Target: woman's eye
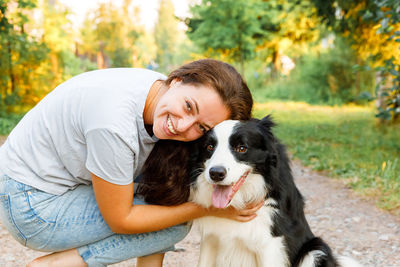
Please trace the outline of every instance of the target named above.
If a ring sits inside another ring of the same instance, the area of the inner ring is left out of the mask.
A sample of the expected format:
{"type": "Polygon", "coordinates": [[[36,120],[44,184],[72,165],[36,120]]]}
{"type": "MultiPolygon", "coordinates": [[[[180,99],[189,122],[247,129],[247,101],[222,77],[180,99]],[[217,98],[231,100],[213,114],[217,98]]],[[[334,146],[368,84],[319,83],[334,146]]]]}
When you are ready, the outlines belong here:
{"type": "Polygon", "coordinates": [[[248,152],[247,151],[247,147],[243,145],[238,145],[240,146],[235,147],[235,152],[242,153],[248,152]]]}
{"type": "Polygon", "coordinates": [[[186,109],[189,111],[192,111],[192,107],[190,103],[187,101],[185,101],[186,105],[186,109]]]}
{"type": "Polygon", "coordinates": [[[212,151],[214,150],[214,145],[211,145],[211,144],[207,146],[207,150],[211,152],[212,151]]]}
{"type": "Polygon", "coordinates": [[[208,131],[207,130],[203,125],[199,124],[199,128],[202,133],[204,134],[208,131]]]}

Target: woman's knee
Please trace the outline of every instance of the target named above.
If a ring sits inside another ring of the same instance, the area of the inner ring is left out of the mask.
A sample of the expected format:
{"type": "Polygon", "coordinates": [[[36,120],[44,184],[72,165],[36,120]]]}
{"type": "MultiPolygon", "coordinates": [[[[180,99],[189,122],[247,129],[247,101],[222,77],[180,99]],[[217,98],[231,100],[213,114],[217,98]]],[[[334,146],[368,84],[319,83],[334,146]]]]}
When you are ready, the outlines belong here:
{"type": "Polygon", "coordinates": [[[174,232],[173,236],[175,240],[174,239],[174,244],[179,242],[185,238],[190,231],[191,229],[192,224],[191,222],[187,222],[189,223],[182,224],[172,227],[172,229],[174,232]]]}

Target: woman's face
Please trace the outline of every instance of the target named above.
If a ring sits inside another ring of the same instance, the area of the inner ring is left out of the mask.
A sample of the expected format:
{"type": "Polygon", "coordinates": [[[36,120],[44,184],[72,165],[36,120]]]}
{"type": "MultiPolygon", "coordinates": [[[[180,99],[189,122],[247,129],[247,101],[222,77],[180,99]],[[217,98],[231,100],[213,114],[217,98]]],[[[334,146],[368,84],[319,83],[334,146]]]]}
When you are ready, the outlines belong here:
{"type": "Polygon", "coordinates": [[[219,123],[229,118],[230,113],[229,109],[225,106],[221,98],[213,88],[203,85],[184,84],[180,81],[174,80],[170,85],[169,89],[162,95],[155,108],[153,122],[153,131],[155,136],[160,139],[168,139],[180,141],[191,141],[201,137],[204,133],[212,128],[219,123]]]}

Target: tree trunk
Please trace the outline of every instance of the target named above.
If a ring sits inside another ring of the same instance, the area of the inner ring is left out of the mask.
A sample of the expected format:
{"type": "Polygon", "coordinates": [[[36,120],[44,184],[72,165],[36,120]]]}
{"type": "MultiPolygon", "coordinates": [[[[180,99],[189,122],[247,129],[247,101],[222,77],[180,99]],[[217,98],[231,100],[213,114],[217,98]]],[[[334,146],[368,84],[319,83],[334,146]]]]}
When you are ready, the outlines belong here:
{"type": "Polygon", "coordinates": [[[245,59],[244,61],[243,56],[241,56],[240,63],[240,71],[242,76],[244,77],[245,75],[245,59]]]}
{"type": "MultiPolygon", "coordinates": [[[[376,101],[376,105],[377,109],[379,109],[386,110],[388,107],[387,103],[388,99],[388,97],[384,95],[389,91],[387,90],[393,86],[393,82],[391,76],[381,72],[376,73],[376,84],[380,84],[376,93],[376,97],[377,97],[376,101]]],[[[385,119],[380,117],[379,122],[384,124],[385,120],[385,119]]]]}
{"type": "MultiPolygon", "coordinates": [[[[361,72],[359,71],[357,71],[355,75],[356,75],[355,79],[355,83],[356,89],[355,95],[359,95],[361,91],[361,72]]],[[[356,61],[358,66],[360,66],[362,63],[361,59],[357,56],[356,61]]]]}
{"type": "Polygon", "coordinates": [[[281,62],[279,49],[275,47],[273,54],[273,68],[271,72],[271,75],[273,79],[277,79],[280,71],[281,69],[281,62]]]}
{"type": "MultiPolygon", "coordinates": [[[[15,77],[13,72],[12,63],[12,52],[11,43],[8,39],[7,43],[8,59],[9,75],[11,83],[11,93],[14,93],[15,91],[15,77]]],[[[7,95],[7,92],[6,93],[7,95]]]]}
{"type": "Polygon", "coordinates": [[[98,69],[102,69],[107,68],[106,60],[104,52],[104,45],[102,41],[100,41],[99,47],[99,51],[97,53],[97,63],[98,69]]]}

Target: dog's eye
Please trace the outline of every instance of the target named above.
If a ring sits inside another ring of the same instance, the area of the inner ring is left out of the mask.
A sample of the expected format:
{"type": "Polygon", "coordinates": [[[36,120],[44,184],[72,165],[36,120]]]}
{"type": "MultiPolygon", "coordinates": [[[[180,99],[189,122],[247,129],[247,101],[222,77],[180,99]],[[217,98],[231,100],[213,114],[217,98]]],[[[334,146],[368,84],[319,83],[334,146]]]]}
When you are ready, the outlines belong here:
{"type": "Polygon", "coordinates": [[[241,153],[245,153],[247,151],[247,147],[243,145],[240,145],[235,147],[235,152],[241,153]]]}
{"type": "Polygon", "coordinates": [[[214,145],[209,144],[207,147],[207,150],[211,152],[212,151],[214,150],[214,145]]]}

